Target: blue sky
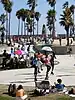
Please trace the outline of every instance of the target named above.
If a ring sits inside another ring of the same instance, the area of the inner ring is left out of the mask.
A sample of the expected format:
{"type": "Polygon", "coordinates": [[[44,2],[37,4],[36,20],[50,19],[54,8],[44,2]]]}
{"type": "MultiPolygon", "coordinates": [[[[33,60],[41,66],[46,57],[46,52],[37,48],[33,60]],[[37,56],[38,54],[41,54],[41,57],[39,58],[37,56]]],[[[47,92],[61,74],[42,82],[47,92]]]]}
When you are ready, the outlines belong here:
{"type": "MultiPolygon", "coordinates": [[[[17,34],[17,27],[18,21],[15,15],[16,15],[16,11],[20,9],[21,8],[29,8],[27,4],[26,6],[27,2],[27,0],[11,0],[13,1],[13,5],[11,17],[11,33],[13,34],[17,34]]],[[[35,10],[40,12],[41,14],[41,16],[39,22],[39,33],[41,33],[43,23],[44,24],[46,24],[47,21],[46,20],[47,11],[51,8],[50,7],[48,4],[47,0],[37,0],[38,2],[37,1],[38,5],[35,10]]],[[[75,0],[55,0],[57,1],[56,4],[56,20],[57,20],[55,24],[56,29],[56,33],[60,34],[58,33],[62,34],[66,32],[65,31],[63,27],[61,25],[60,27],[59,21],[60,15],[62,12],[62,6],[64,2],[65,4],[65,1],[69,1],[69,5],[74,4],[75,4],[75,0]]],[[[3,8],[3,6],[4,5],[0,4],[0,13],[1,15],[4,11],[5,12],[3,8]]],[[[47,34],[49,32],[47,28],[47,34]]],[[[35,32],[36,34],[36,31],[35,32]]]]}

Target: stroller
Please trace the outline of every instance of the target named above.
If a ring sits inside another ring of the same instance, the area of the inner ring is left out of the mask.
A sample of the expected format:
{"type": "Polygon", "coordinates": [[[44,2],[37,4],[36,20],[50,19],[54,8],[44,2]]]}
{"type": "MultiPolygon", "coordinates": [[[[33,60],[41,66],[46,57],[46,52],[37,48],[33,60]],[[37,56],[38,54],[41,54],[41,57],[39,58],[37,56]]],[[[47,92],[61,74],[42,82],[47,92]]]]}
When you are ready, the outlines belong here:
{"type": "Polygon", "coordinates": [[[51,87],[50,86],[50,82],[48,80],[44,80],[38,83],[35,84],[37,84],[34,92],[36,95],[42,95],[49,94],[51,87]]]}

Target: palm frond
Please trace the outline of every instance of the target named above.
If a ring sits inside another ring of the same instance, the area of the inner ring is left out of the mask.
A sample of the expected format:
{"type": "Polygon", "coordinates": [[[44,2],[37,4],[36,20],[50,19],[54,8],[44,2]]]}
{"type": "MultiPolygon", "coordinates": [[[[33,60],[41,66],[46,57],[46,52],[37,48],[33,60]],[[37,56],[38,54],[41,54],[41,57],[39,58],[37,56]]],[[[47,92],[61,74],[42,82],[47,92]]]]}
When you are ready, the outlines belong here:
{"type": "Polygon", "coordinates": [[[69,4],[67,0],[63,5],[63,9],[67,8],[69,4]]]}
{"type": "Polygon", "coordinates": [[[63,21],[61,21],[59,22],[61,26],[65,26],[65,22],[63,21]]]}

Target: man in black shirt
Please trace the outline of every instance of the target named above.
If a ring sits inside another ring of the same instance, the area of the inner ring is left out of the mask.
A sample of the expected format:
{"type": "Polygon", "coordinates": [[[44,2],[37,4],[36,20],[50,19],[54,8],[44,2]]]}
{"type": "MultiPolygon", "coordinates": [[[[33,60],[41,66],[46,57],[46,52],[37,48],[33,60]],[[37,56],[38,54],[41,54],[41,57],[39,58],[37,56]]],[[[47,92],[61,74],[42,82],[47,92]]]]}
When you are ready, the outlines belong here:
{"type": "Polygon", "coordinates": [[[3,55],[3,60],[2,67],[4,68],[6,65],[6,61],[8,54],[7,52],[6,54],[6,50],[4,50],[3,55]]]}
{"type": "Polygon", "coordinates": [[[50,59],[52,68],[51,74],[54,75],[53,71],[54,69],[54,57],[56,60],[55,52],[53,50],[51,57],[51,61],[50,59]]]}

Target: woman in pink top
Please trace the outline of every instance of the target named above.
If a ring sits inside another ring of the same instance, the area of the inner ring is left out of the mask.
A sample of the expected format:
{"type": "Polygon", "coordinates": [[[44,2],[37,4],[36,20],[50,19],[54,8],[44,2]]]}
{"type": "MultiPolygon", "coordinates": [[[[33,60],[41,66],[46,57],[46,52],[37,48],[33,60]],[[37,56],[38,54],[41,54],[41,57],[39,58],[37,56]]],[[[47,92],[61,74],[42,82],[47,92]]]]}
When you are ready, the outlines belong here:
{"type": "Polygon", "coordinates": [[[47,80],[48,78],[48,74],[51,68],[50,57],[49,59],[48,55],[46,55],[45,60],[45,64],[47,68],[46,75],[45,79],[47,80]]]}

